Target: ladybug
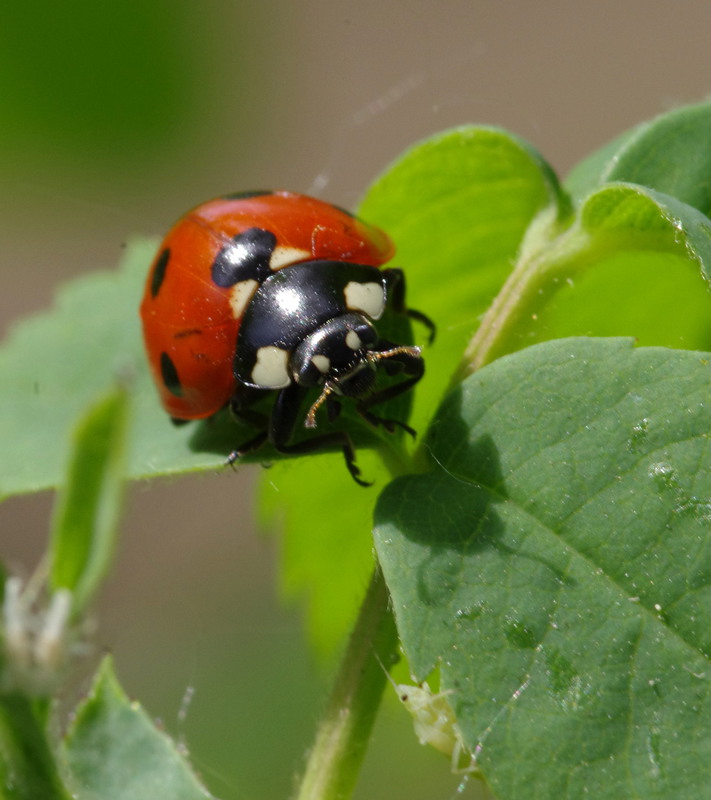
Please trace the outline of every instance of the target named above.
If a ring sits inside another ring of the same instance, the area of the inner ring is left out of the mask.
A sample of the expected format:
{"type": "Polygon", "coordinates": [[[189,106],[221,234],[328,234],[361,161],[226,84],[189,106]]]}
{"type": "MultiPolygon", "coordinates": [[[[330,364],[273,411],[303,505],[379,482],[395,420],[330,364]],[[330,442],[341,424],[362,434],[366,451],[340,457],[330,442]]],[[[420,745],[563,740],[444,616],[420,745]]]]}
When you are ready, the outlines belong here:
{"type": "Polygon", "coordinates": [[[344,430],[334,430],[291,442],[301,417],[306,428],[315,428],[317,410],[325,405],[330,422],[339,414],[341,397],[354,398],[356,411],[371,425],[414,432],[406,424],[376,416],[371,408],[412,388],[425,373],[420,348],[381,339],[375,326],[387,307],[421,321],[434,335],[434,324],[423,314],[406,308],[404,277],[400,268],[381,268],[395,253],[388,235],[343,210],[319,200],[284,190],[231,194],[200,205],[181,218],[165,237],[150,269],[141,306],[141,314],[146,351],[163,406],[176,423],[210,417],[228,405],[235,417],[258,430],[255,436],[228,455],[229,464],[268,441],[280,453],[300,454],[340,446],[351,476],[363,486],[350,437],[344,430]],[[377,390],[375,383],[378,370],[401,379],[377,390]],[[259,412],[254,406],[270,393],[275,396],[270,413],[259,412]],[[305,415],[300,411],[308,395],[316,396],[305,415]]]}

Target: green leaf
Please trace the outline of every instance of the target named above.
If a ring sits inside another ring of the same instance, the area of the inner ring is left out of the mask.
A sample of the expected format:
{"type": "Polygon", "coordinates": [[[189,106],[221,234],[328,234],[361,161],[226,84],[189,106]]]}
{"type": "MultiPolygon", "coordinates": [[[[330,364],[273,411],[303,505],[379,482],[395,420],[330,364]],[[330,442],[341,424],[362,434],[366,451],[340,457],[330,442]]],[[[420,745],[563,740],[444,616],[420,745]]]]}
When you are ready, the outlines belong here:
{"type": "Polygon", "coordinates": [[[53,309],[18,322],[0,350],[0,438],[3,442],[3,458],[0,464],[0,497],[58,486],[63,479],[71,448],[71,432],[79,416],[103,393],[115,386],[118,377],[128,385],[133,402],[127,468],[129,478],[221,467],[235,439],[235,426],[225,417],[210,425],[174,427],[161,407],[148,370],[142,344],[138,308],[145,279],[157,242],[140,240],[130,246],[118,271],[97,272],[69,282],[59,292],[53,309]]]}
{"type": "MultiPolygon", "coordinates": [[[[290,601],[298,600],[305,607],[307,628],[311,642],[322,659],[329,660],[341,651],[344,637],[352,624],[374,565],[371,539],[368,533],[372,526],[372,512],[378,488],[364,488],[354,483],[346,472],[341,454],[330,454],[276,464],[264,472],[260,483],[259,500],[262,524],[282,533],[280,583],[281,594],[290,601]]],[[[372,453],[359,452],[358,462],[366,479],[376,481],[376,486],[382,486],[388,479],[387,473],[372,453]]]]}
{"type": "MultiPolygon", "coordinates": [[[[443,394],[462,351],[481,314],[505,280],[526,228],[534,216],[551,203],[561,214],[564,205],[551,170],[526,144],[501,131],[486,128],[466,127],[441,134],[415,146],[373,184],[359,212],[363,218],[383,227],[394,239],[398,249],[394,264],[405,268],[408,305],[431,316],[438,326],[436,344],[425,349],[426,375],[415,390],[416,406],[412,422],[421,433],[443,394]]],[[[287,596],[305,596],[308,601],[308,624],[313,641],[322,654],[334,653],[348,630],[372,569],[371,543],[365,532],[370,529],[376,493],[388,480],[388,473],[397,474],[406,468],[396,448],[383,445],[381,451],[387,462],[384,466],[361,450],[357,458],[365,479],[376,482],[372,490],[359,488],[347,477],[341,455],[287,461],[264,473],[261,497],[264,518],[271,523],[286,521],[282,583],[287,596]]],[[[423,342],[424,330],[415,323],[415,340],[423,342]]]]}
{"type": "Polygon", "coordinates": [[[417,389],[417,400],[412,419],[415,429],[422,429],[436,409],[468,341],[484,313],[510,273],[527,228],[538,214],[547,208],[554,228],[566,218],[569,209],[552,170],[536,151],[521,140],[501,130],[486,127],[466,126],[439,134],[411,148],[377,180],[369,190],[359,212],[362,217],[387,231],[398,247],[394,263],[403,267],[408,283],[408,305],[429,315],[437,325],[437,337],[433,346],[425,350],[426,376],[417,389]]]}
{"type": "Polygon", "coordinates": [[[50,581],[53,589],[69,589],[73,595],[73,609],[75,614],[84,608],[108,570],[115,547],[115,540],[123,496],[123,476],[125,464],[125,438],[128,419],[128,399],[123,389],[116,389],[92,407],[82,419],[75,433],[73,450],[65,487],[59,497],[54,517],[50,545],[50,581]]]}
{"type": "Polygon", "coordinates": [[[711,295],[708,290],[711,282],[711,221],[694,208],[669,196],[641,187],[617,184],[606,186],[590,196],[580,211],[579,227],[570,233],[571,239],[578,235],[587,240],[573,263],[556,276],[562,288],[550,306],[540,313],[546,316],[542,328],[548,328],[548,339],[576,334],[615,335],[633,335],[643,345],[660,345],[690,349],[711,349],[711,295]]]}
{"type": "Polygon", "coordinates": [[[212,796],[200,783],[172,740],[155,726],[140,706],[126,697],[114,674],[111,662],[107,657],[100,668],[89,696],[78,709],[66,739],[63,752],[75,796],[84,800],[155,800],[160,797],[175,800],[204,800],[212,796]]]}
{"type": "Polygon", "coordinates": [[[19,693],[5,693],[0,696],[0,797],[7,800],[70,800],[70,794],[66,791],[58,774],[56,764],[45,734],[30,699],[19,693]]]}
{"type": "Polygon", "coordinates": [[[96,273],[71,282],[61,289],[54,309],[19,322],[11,331],[0,352],[0,438],[3,442],[3,458],[0,464],[0,497],[14,493],[34,491],[58,485],[69,461],[70,431],[81,414],[102,393],[115,384],[117,375],[133,375],[140,370],[139,332],[135,314],[139,289],[139,274],[145,270],[152,248],[147,242],[130,249],[123,270],[111,273],[96,273]]]}
{"type": "Polygon", "coordinates": [[[632,348],[630,340],[570,339],[537,346],[499,360],[477,372],[446,399],[431,429],[428,445],[432,466],[428,473],[399,478],[384,491],[376,511],[376,547],[393,599],[399,631],[413,672],[420,681],[438,664],[461,728],[497,798],[608,797],[680,798],[705,795],[711,762],[709,675],[711,646],[711,446],[711,358],[708,354],[659,348],[632,348]]]}
{"type": "Polygon", "coordinates": [[[711,102],[683,107],[636,127],[585,160],[572,171],[565,184],[575,198],[580,199],[596,188],[608,182],[626,182],[638,184],[672,196],[708,215],[711,211],[711,150],[708,145],[711,140],[711,102]]]}
{"type": "Polygon", "coordinates": [[[571,226],[562,233],[535,226],[530,230],[511,279],[490,311],[467,353],[466,361],[475,367],[537,342],[577,335],[635,336],[641,344],[711,350],[711,295],[708,290],[711,279],[711,221],[696,209],[672,197],[640,186],[627,184],[607,184],[586,198],[571,226]]]}

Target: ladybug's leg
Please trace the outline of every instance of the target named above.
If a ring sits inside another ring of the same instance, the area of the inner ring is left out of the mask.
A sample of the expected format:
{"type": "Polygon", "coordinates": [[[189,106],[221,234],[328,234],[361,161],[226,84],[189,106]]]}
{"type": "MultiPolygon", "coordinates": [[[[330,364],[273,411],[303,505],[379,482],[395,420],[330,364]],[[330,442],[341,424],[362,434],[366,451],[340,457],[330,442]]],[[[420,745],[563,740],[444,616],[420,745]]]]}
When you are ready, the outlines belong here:
{"type": "Polygon", "coordinates": [[[249,392],[245,390],[233,397],[230,403],[230,410],[232,415],[238,422],[242,422],[259,431],[255,436],[236,448],[228,455],[226,463],[231,466],[242,456],[258,449],[266,442],[268,434],[269,420],[268,416],[249,407],[253,403],[259,400],[263,392],[249,392]]]}
{"type": "Polygon", "coordinates": [[[404,272],[398,268],[387,268],[382,271],[385,278],[390,307],[397,312],[402,313],[422,324],[428,331],[428,343],[432,344],[435,338],[436,331],[436,327],[432,320],[423,313],[414,309],[407,308],[405,298],[406,289],[404,272]]]}
{"type": "Polygon", "coordinates": [[[329,394],[327,397],[325,402],[327,411],[327,417],[330,424],[336,421],[340,415],[342,407],[339,399],[333,394],[329,394]]]}
{"type": "Polygon", "coordinates": [[[241,445],[227,455],[226,464],[231,466],[243,456],[259,449],[267,440],[267,431],[262,431],[254,437],[241,445]]]}
{"type": "Polygon", "coordinates": [[[341,447],[348,471],[358,484],[366,487],[372,484],[360,479],[360,470],[356,464],[354,447],[349,435],[344,431],[335,431],[313,437],[297,443],[289,444],[297,425],[300,408],[307,390],[294,383],[278,392],[273,409],[269,427],[269,440],[278,452],[296,455],[320,452],[333,447],[341,447]]]}
{"type": "Polygon", "coordinates": [[[231,407],[232,415],[237,422],[245,423],[247,425],[254,428],[267,430],[269,425],[269,417],[262,412],[247,408],[237,408],[231,407]]]}
{"type": "Polygon", "coordinates": [[[416,439],[417,432],[410,426],[400,420],[380,417],[362,408],[355,408],[361,417],[374,427],[383,427],[389,433],[394,433],[396,428],[400,428],[416,439]]]}

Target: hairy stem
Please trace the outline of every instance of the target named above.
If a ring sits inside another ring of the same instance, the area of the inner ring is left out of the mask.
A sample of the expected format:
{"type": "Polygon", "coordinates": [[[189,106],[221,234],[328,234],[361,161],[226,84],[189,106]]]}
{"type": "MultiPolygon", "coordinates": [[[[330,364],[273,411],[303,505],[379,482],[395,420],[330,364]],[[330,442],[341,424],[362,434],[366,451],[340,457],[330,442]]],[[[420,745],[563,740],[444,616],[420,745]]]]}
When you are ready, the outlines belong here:
{"type": "Polygon", "coordinates": [[[352,795],[387,677],[379,662],[392,663],[398,640],[386,585],[380,569],[376,567],[338,673],[296,796],[297,800],[345,800],[352,795]]]}
{"type": "Polygon", "coordinates": [[[453,382],[457,383],[506,351],[505,344],[523,314],[534,314],[544,303],[546,298],[558,290],[567,274],[574,275],[594,259],[590,238],[580,226],[561,230],[564,223],[558,219],[556,209],[550,208],[543,211],[531,225],[522,244],[516,265],[486,313],[476,333],[465,351],[461,367],[453,382]]]}

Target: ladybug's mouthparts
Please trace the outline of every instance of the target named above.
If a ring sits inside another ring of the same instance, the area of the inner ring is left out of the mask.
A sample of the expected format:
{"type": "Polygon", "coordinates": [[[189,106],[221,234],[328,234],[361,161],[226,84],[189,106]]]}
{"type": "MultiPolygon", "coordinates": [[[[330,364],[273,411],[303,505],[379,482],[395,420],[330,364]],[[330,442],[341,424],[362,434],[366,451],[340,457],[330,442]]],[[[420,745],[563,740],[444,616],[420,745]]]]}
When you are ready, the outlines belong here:
{"type": "MultiPolygon", "coordinates": [[[[366,350],[360,367],[367,366],[374,367],[381,361],[388,358],[404,355],[416,358],[421,358],[421,348],[417,346],[407,346],[403,345],[381,351],[366,350]]],[[[322,391],[317,399],[310,407],[304,422],[304,427],[312,429],[317,427],[316,416],[317,411],[327,400],[331,394],[341,394],[338,380],[332,380],[325,383],[322,391]]]]}

